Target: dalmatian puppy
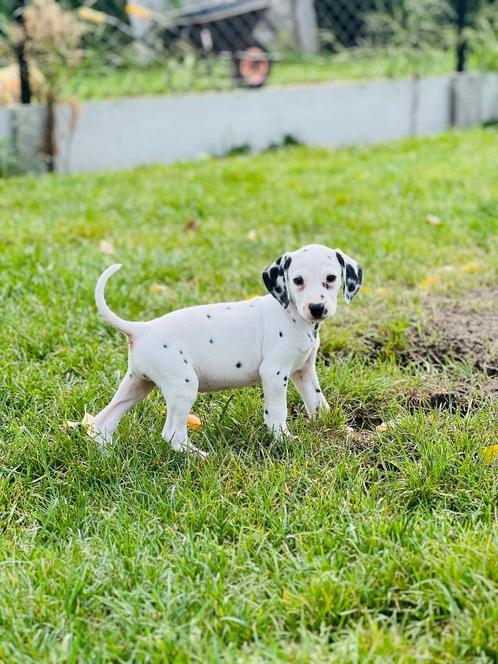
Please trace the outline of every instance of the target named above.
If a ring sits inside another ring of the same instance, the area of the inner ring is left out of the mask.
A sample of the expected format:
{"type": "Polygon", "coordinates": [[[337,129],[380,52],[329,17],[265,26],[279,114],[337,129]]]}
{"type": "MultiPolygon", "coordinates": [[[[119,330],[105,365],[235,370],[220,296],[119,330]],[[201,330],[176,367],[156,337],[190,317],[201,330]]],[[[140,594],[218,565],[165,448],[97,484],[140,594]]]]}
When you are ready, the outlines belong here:
{"type": "Polygon", "coordinates": [[[278,437],[288,434],[286,397],[289,380],[293,382],[304,402],[308,414],[311,418],[321,409],[329,408],[320,388],[315,367],[321,324],[336,313],[338,295],[341,290],[348,305],[359,289],[362,281],[362,268],[342,251],[315,244],[311,244],[281,256],[263,272],[263,280],[269,294],[251,300],[195,306],[177,310],[147,322],[133,322],[122,319],[110,310],[104,298],[104,289],[108,278],[122,266],[117,263],[104,271],[97,283],[95,296],[98,309],[106,321],[127,335],[129,347],[128,370],[111,402],[97,415],[94,423],[98,442],[104,446],[108,443],[120,420],[130,408],[143,399],[157,385],[167,402],[167,416],[162,435],[174,450],[207,455],[190,443],[187,432],[187,419],[198,393],[262,384],[264,395],[264,420],[270,431],[278,437]]]}

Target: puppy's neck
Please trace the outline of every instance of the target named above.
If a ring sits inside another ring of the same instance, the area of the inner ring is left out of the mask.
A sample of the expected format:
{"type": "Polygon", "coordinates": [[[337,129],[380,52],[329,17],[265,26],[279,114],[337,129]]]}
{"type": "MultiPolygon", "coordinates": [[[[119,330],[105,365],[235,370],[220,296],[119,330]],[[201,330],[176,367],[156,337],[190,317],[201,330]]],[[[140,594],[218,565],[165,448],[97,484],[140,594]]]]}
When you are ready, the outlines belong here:
{"type": "Polygon", "coordinates": [[[307,320],[300,316],[297,309],[296,305],[291,301],[288,306],[287,309],[288,314],[298,330],[304,332],[308,336],[316,337],[318,335],[320,327],[324,320],[307,320]]]}

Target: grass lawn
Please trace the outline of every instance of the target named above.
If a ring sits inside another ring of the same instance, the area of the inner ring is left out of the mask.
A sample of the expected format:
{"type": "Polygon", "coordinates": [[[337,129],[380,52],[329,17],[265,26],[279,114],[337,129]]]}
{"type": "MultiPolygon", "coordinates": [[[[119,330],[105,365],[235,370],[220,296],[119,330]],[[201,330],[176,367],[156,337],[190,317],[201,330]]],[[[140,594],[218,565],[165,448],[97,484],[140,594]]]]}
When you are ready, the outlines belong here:
{"type": "Polygon", "coordinates": [[[177,661],[182,662],[495,662],[498,651],[498,578],[497,467],[485,464],[480,448],[498,442],[496,404],[481,391],[488,378],[468,362],[445,357],[441,363],[405,360],[414,327],[424,338],[424,302],[482,300],[498,277],[498,131],[491,128],[366,148],[330,151],[297,147],[261,155],[137,169],[126,173],[0,180],[1,303],[0,540],[0,661],[25,662],[177,661]],[[194,409],[205,425],[193,434],[193,442],[211,453],[206,462],[172,453],[160,438],[165,408],[156,392],[121,422],[111,454],[103,457],[83,431],[63,429],[63,420],[79,420],[85,410],[94,414],[109,400],[126,366],[126,339],[98,317],[93,300],[94,283],[105,266],[118,260],[125,266],[110,282],[107,295],[112,308],[126,318],[149,318],[184,305],[262,294],[261,269],[284,251],[312,241],[340,247],[364,264],[364,290],[323,329],[318,373],[332,411],[311,424],[294,389],[289,390],[290,428],[298,438],[276,445],[264,432],[260,389],[201,396],[194,409]],[[471,398],[465,410],[430,398],[433,388],[450,395],[463,384],[471,398]],[[438,215],[441,225],[427,224],[427,214],[438,215]],[[192,218],[200,221],[197,230],[184,229],[192,218]]]}

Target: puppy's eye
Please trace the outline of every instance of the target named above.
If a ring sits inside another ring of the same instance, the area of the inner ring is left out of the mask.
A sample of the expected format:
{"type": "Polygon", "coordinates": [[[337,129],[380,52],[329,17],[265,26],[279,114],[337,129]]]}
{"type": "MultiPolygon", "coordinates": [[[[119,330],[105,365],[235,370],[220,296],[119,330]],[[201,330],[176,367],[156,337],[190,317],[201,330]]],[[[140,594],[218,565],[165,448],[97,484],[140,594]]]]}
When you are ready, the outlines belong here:
{"type": "Polygon", "coordinates": [[[298,276],[293,279],[294,284],[299,285],[303,285],[304,283],[303,277],[302,276],[298,276]]]}
{"type": "Polygon", "coordinates": [[[328,283],[332,283],[336,281],[336,275],[330,274],[328,276],[327,274],[326,280],[328,283]]]}

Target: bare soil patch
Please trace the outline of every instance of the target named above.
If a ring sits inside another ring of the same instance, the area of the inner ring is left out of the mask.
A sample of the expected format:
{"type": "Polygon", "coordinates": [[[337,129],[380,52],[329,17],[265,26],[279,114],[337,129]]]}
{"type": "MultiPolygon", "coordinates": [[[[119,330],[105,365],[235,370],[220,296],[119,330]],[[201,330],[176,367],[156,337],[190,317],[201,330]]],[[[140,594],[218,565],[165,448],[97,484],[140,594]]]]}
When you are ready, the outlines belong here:
{"type": "MultiPolygon", "coordinates": [[[[468,295],[464,300],[456,302],[446,299],[427,298],[422,327],[414,329],[410,332],[406,354],[408,359],[429,361],[437,365],[442,365],[449,359],[469,362],[489,377],[498,377],[498,288],[490,288],[468,295]]],[[[493,391],[493,387],[498,381],[490,381],[486,389],[493,391]]]]}
{"type": "MultiPolygon", "coordinates": [[[[488,288],[476,293],[472,293],[463,300],[457,302],[448,298],[429,296],[425,300],[422,321],[409,330],[404,348],[396,352],[398,361],[403,365],[418,364],[437,369],[456,361],[468,364],[476,369],[475,378],[468,381],[461,379],[453,381],[442,375],[429,375],[423,386],[415,392],[398,395],[399,399],[410,412],[439,409],[464,415],[484,402],[498,402],[498,288],[488,288]]],[[[372,445],[372,435],[381,422],[376,413],[372,414],[366,407],[355,410],[349,418],[350,430],[348,436],[354,447],[364,448],[372,445]]],[[[379,338],[369,339],[372,359],[382,357],[384,345],[379,338]]]]}

